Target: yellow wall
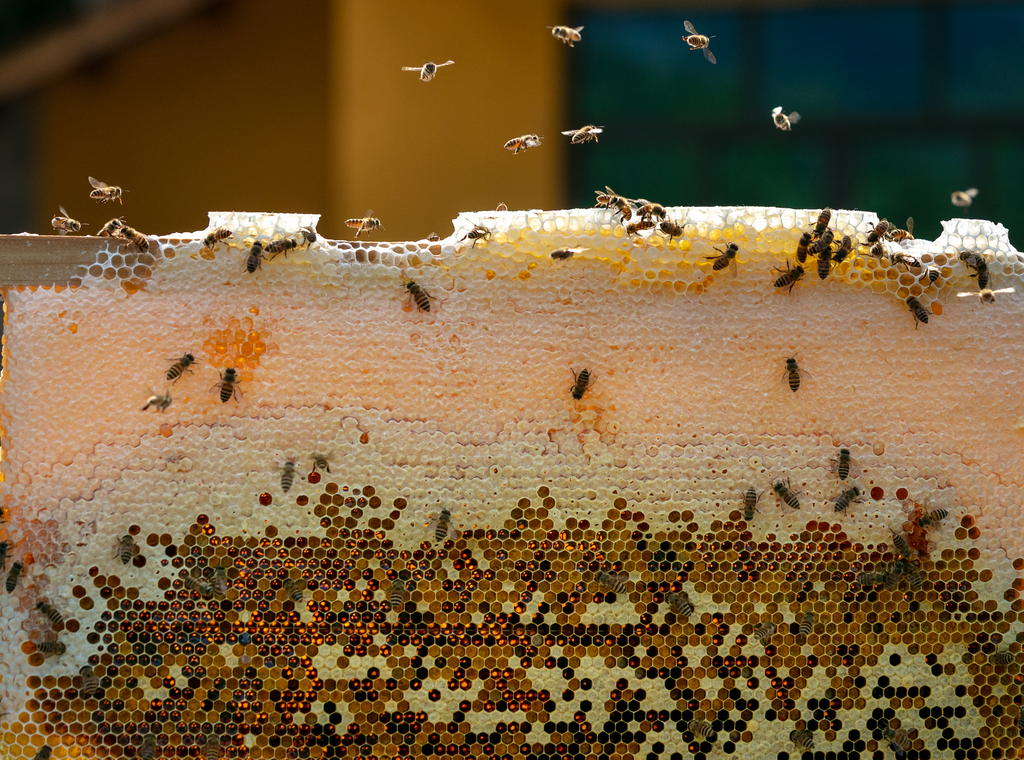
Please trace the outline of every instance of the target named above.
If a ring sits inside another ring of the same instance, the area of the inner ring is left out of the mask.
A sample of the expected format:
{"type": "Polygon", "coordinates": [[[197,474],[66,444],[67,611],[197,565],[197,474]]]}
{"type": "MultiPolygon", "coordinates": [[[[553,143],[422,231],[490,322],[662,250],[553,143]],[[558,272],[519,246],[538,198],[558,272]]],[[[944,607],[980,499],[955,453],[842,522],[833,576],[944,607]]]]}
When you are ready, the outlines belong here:
{"type": "Polygon", "coordinates": [[[36,231],[50,230],[49,219],[62,203],[72,216],[91,223],[93,233],[106,220],[123,212],[127,222],[141,230],[158,234],[204,228],[210,210],[327,211],[328,169],[321,156],[327,140],[327,0],[246,0],[228,3],[132,44],[103,62],[71,74],[40,93],[39,196],[36,231]],[[88,175],[130,190],[124,206],[107,207],[88,198],[88,175]]]}

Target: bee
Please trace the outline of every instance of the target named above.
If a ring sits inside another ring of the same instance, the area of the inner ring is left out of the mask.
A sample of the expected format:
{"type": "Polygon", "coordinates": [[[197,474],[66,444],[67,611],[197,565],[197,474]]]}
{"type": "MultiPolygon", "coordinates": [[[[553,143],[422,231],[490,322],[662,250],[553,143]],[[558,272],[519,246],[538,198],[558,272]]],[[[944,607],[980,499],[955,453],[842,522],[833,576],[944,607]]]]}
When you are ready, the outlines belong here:
{"type": "Polygon", "coordinates": [[[190,368],[195,362],[194,356],[190,353],[186,353],[169,368],[166,373],[166,379],[175,383],[186,371],[192,372],[190,368]]]}
{"type": "Polygon", "coordinates": [[[688,724],[688,728],[695,736],[699,736],[709,741],[715,734],[713,727],[709,722],[701,720],[691,720],[688,724]]]}
{"type": "Polygon", "coordinates": [[[891,227],[891,225],[885,218],[881,219],[867,236],[867,244],[871,246],[883,239],[886,234],[891,227]]]}
{"type": "Polygon", "coordinates": [[[517,154],[531,148],[540,147],[543,137],[536,134],[526,134],[509,140],[504,144],[504,148],[511,151],[515,154],[517,154]]]}
{"type": "Polygon", "coordinates": [[[920,323],[928,323],[930,312],[919,302],[917,298],[911,296],[906,299],[906,305],[914,317],[915,321],[915,331],[920,323]]]}
{"type": "Polygon", "coordinates": [[[215,568],[212,582],[214,595],[220,598],[225,598],[228,592],[229,584],[227,576],[227,569],[223,566],[219,566],[215,568]]]}
{"type": "Polygon", "coordinates": [[[787,383],[790,389],[795,393],[799,389],[802,374],[810,376],[810,373],[800,368],[794,356],[786,359],[786,368],[783,375],[783,381],[787,383]]]}
{"type": "Polygon", "coordinates": [[[601,207],[611,209],[618,211],[623,222],[630,220],[632,216],[632,208],[627,199],[616,194],[610,187],[606,186],[606,192],[595,191],[597,197],[595,207],[601,207]]]}
{"type": "Polygon", "coordinates": [[[998,652],[991,655],[989,659],[997,666],[1006,666],[1012,664],[1015,660],[1014,654],[1007,652],[998,652]]]}
{"type": "Polygon", "coordinates": [[[921,590],[923,583],[923,575],[915,568],[911,568],[908,572],[908,580],[913,591],[921,590]]]}
{"type": "Polygon", "coordinates": [[[714,248],[721,255],[715,256],[706,256],[703,258],[713,260],[712,271],[719,271],[729,266],[734,278],[737,273],[737,268],[735,259],[739,249],[737,244],[730,243],[725,250],[714,248]]]}
{"type": "Polygon", "coordinates": [[[563,135],[571,136],[571,144],[581,144],[590,141],[598,142],[597,136],[603,132],[604,127],[599,127],[592,125],[585,125],[579,129],[575,130],[562,131],[563,135]]]}
{"type": "Polygon", "coordinates": [[[745,492],[743,500],[743,519],[749,522],[753,520],[757,504],[761,496],[752,485],[745,492]]]}
{"type": "Polygon", "coordinates": [[[951,203],[955,206],[963,208],[969,207],[972,203],[974,199],[978,194],[978,190],[975,188],[971,188],[965,191],[956,191],[951,194],[951,203]]]}
{"type": "Polygon", "coordinates": [[[979,290],[978,292],[962,292],[957,294],[958,297],[978,297],[982,303],[995,303],[995,295],[999,293],[1006,293],[1015,292],[1015,289],[1009,287],[996,290],[986,289],[979,290]]]}
{"type": "Polygon", "coordinates": [[[692,602],[684,590],[679,592],[670,592],[665,595],[665,600],[676,615],[683,617],[688,617],[693,613],[694,609],[692,602]]]}
{"type": "Polygon", "coordinates": [[[628,573],[615,574],[602,571],[598,571],[595,575],[595,579],[607,592],[619,595],[627,593],[626,581],[628,580],[628,573]]]}
{"type": "Polygon", "coordinates": [[[1024,732],[1024,708],[1018,714],[1017,719],[1015,723],[1017,728],[1019,732],[1024,732]]]}
{"type": "Polygon", "coordinates": [[[975,252],[969,252],[965,251],[960,254],[959,258],[969,267],[975,270],[975,274],[970,276],[977,278],[977,282],[980,290],[984,290],[988,288],[989,280],[989,272],[987,266],[987,261],[982,254],[975,252]]]}
{"type": "Polygon", "coordinates": [[[480,225],[474,225],[474,227],[465,234],[459,241],[471,240],[473,247],[476,247],[479,242],[489,240],[492,234],[490,230],[484,226],[480,225]]]}
{"type": "Polygon", "coordinates": [[[832,212],[829,207],[824,207],[820,213],[814,227],[813,236],[820,239],[827,229],[831,219],[832,212]]]}
{"type": "Polygon", "coordinates": [[[151,407],[158,411],[163,412],[169,407],[172,402],[172,399],[169,393],[164,394],[152,394],[147,400],[147,402],[141,411],[145,411],[151,407]]]}
{"type": "Polygon", "coordinates": [[[889,241],[898,243],[907,240],[913,240],[914,237],[912,233],[914,225],[913,217],[908,217],[906,230],[890,227],[889,231],[885,234],[885,239],[889,241]]]}
{"type": "Polygon", "coordinates": [[[554,26],[546,27],[552,30],[552,35],[557,39],[562,41],[571,47],[574,47],[574,43],[581,41],[581,32],[584,27],[554,26]]]}
{"type": "Polygon", "coordinates": [[[436,543],[441,543],[448,539],[454,540],[457,536],[457,532],[454,526],[451,522],[451,511],[444,507],[440,512],[439,515],[432,519],[428,527],[429,532],[433,535],[436,543]]]}
{"type": "Polygon", "coordinates": [[[81,222],[70,218],[63,206],[59,206],[60,215],[56,215],[52,218],[51,223],[53,229],[57,230],[61,236],[71,233],[76,233],[80,231],[83,225],[81,222]]]}
{"type": "Polygon", "coordinates": [[[815,621],[815,615],[811,612],[806,612],[803,617],[799,626],[798,635],[805,637],[805,638],[812,632],[815,621]]]}
{"type": "Polygon", "coordinates": [[[6,569],[6,560],[8,552],[14,548],[13,544],[8,541],[0,542],[0,572],[6,569]]]}
{"type": "Polygon", "coordinates": [[[100,680],[95,674],[92,668],[88,665],[82,667],[79,672],[81,679],[80,692],[84,698],[96,698],[100,690],[100,680]]]}
{"type": "Polygon", "coordinates": [[[44,617],[50,622],[52,626],[59,626],[64,622],[61,613],[44,600],[42,600],[36,603],[36,608],[40,613],[44,617]]]}
{"type": "Polygon", "coordinates": [[[629,223],[626,227],[626,233],[629,235],[637,235],[642,231],[654,228],[657,224],[651,219],[641,219],[639,218],[635,221],[629,223]]]}
{"type": "Polygon", "coordinates": [[[898,587],[901,577],[906,569],[902,562],[892,562],[883,576],[883,583],[888,590],[893,591],[898,587]]]}
{"type": "Polygon", "coordinates": [[[318,236],[312,227],[308,226],[300,228],[302,245],[307,248],[317,242],[318,236]]]}
{"type": "Polygon", "coordinates": [[[887,255],[886,249],[881,242],[877,242],[869,247],[869,255],[877,259],[881,259],[887,255]]]}
{"type": "Polygon", "coordinates": [[[856,579],[857,585],[864,587],[879,585],[885,583],[886,576],[884,573],[870,572],[865,572],[858,575],[856,579]]]}
{"type": "Polygon", "coordinates": [[[771,115],[776,128],[786,131],[790,131],[792,126],[799,122],[800,118],[800,114],[794,111],[788,115],[784,114],[781,105],[773,109],[771,115]]]}
{"type": "Polygon", "coordinates": [[[118,539],[115,545],[115,556],[119,557],[123,564],[128,564],[133,558],[136,552],[136,545],[134,539],[131,535],[127,534],[118,539]]]}
{"type": "Polygon", "coordinates": [[[213,597],[214,590],[213,585],[204,579],[189,574],[185,574],[181,579],[184,587],[187,591],[198,593],[205,599],[209,599],[213,597]]]}
{"type": "Polygon", "coordinates": [[[210,250],[215,250],[219,242],[231,237],[233,232],[228,226],[221,226],[210,232],[203,240],[203,245],[210,250]]]}
{"type": "Polygon", "coordinates": [[[274,256],[283,253],[287,256],[289,252],[298,248],[299,244],[297,240],[293,238],[286,238],[273,241],[264,246],[264,253],[274,256]]]}
{"type": "Polygon", "coordinates": [[[659,224],[659,231],[671,238],[682,236],[683,232],[682,226],[672,221],[664,221],[659,224]]]}
{"type": "Polygon", "coordinates": [[[813,734],[807,730],[794,730],[789,734],[790,741],[803,750],[808,751],[813,750],[814,745],[813,734]]]}
{"type": "Polygon", "coordinates": [[[860,470],[853,463],[849,449],[841,447],[838,459],[830,460],[831,464],[830,471],[836,473],[841,480],[846,480],[853,471],[855,477],[860,474],[860,470]]]}
{"type": "Polygon", "coordinates": [[[638,205],[637,214],[644,219],[651,219],[656,218],[664,221],[667,217],[667,212],[663,205],[657,203],[653,203],[645,199],[639,199],[635,202],[638,205]]]}
{"type": "Polygon", "coordinates": [[[782,273],[774,282],[774,286],[780,289],[788,287],[790,293],[797,282],[801,279],[804,274],[804,268],[800,265],[791,268],[788,260],[786,270],[775,268],[774,271],[782,273]]]}
{"type": "Polygon", "coordinates": [[[775,623],[767,621],[760,624],[754,631],[753,636],[756,640],[765,646],[769,644],[776,629],[775,623]]]}
{"type": "Polygon", "coordinates": [[[427,240],[431,242],[437,242],[440,240],[440,236],[433,232],[428,235],[427,240]]]}
{"type": "Polygon", "coordinates": [[[136,755],[142,760],[151,760],[155,757],[157,746],[157,737],[149,733],[145,738],[136,755]]]}
{"type": "Polygon", "coordinates": [[[589,369],[584,368],[577,374],[573,369],[574,379],[574,383],[571,387],[571,395],[576,400],[580,400],[590,385],[591,379],[589,369]]]}
{"type": "Polygon", "coordinates": [[[295,463],[290,460],[284,463],[281,476],[281,487],[284,492],[288,492],[292,486],[295,478],[295,463]]]}
{"type": "Polygon", "coordinates": [[[236,385],[237,383],[237,373],[235,369],[228,367],[220,376],[220,380],[215,386],[218,390],[219,398],[221,403],[225,403],[233,397],[237,398],[238,392],[236,385]]]}
{"type": "Polygon", "coordinates": [[[285,592],[287,597],[295,604],[299,604],[303,601],[306,585],[298,581],[291,578],[286,578],[281,586],[285,592]]]}
{"type": "Polygon", "coordinates": [[[48,746],[43,746],[36,754],[32,760],[50,760],[52,753],[52,749],[48,746]]]}
{"type": "Polygon", "coordinates": [[[853,253],[853,239],[848,235],[844,235],[837,250],[832,253],[833,266],[837,266],[847,259],[853,253]]]}
{"type": "Polygon", "coordinates": [[[713,53],[709,49],[709,42],[714,36],[709,37],[698,34],[690,21],[684,20],[684,27],[688,33],[688,36],[683,35],[683,39],[689,46],[691,51],[696,50],[702,50],[705,58],[712,64],[716,64],[716,59],[713,53]]]}
{"type": "Polygon", "coordinates": [[[431,295],[414,281],[410,280],[405,286],[420,311],[429,312],[431,307],[430,302],[431,295]]]}
{"type": "Polygon", "coordinates": [[[426,62],[423,66],[415,67],[402,66],[402,71],[414,71],[419,72],[419,77],[421,81],[428,82],[434,78],[439,68],[454,64],[454,61],[449,60],[442,63],[426,62]]]}
{"type": "Polygon", "coordinates": [[[203,747],[202,754],[203,760],[220,760],[223,756],[220,739],[213,736],[206,736],[203,740],[203,747]]]}
{"type": "Polygon", "coordinates": [[[262,269],[262,261],[264,253],[264,248],[262,242],[258,240],[253,242],[246,260],[245,268],[247,273],[252,274],[258,269],[262,269]]]}
{"type": "Polygon", "coordinates": [[[903,266],[907,268],[920,269],[921,267],[921,261],[915,257],[901,251],[897,251],[889,255],[889,259],[894,266],[903,266]]]}
{"type": "Polygon", "coordinates": [[[944,509],[935,509],[924,514],[917,520],[917,524],[924,529],[932,526],[943,520],[948,515],[948,511],[944,509]]]}
{"type": "Polygon", "coordinates": [[[328,473],[330,473],[329,463],[326,457],[320,454],[313,454],[312,458],[315,470],[322,470],[328,473]]]}
{"type": "Polygon", "coordinates": [[[500,202],[494,211],[499,212],[507,212],[508,208],[507,206],[504,202],[500,202]]]}
{"type": "Polygon", "coordinates": [[[405,602],[407,592],[407,588],[405,584],[399,580],[395,580],[390,586],[388,593],[388,599],[391,609],[396,610],[401,610],[405,602]]]}
{"type": "Polygon", "coordinates": [[[811,233],[805,231],[797,244],[796,255],[800,264],[805,263],[809,252],[809,247],[811,244],[811,233]]]}
{"type": "Polygon", "coordinates": [[[925,268],[924,274],[928,279],[930,284],[934,284],[938,280],[941,275],[941,269],[934,265],[927,265],[925,268]]]}
{"type": "Polygon", "coordinates": [[[799,492],[790,491],[790,484],[788,479],[784,480],[780,479],[771,484],[773,489],[780,500],[792,509],[801,509],[798,498],[799,492]]]}
{"type": "Polygon", "coordinates": [[[98,236],[118,236],[119,231],[124,223],[122,217],[112,219],[103,225],[98,232],[98,236]]]}
{"type": "Polygon", "coordinates": [[[111,186],[90,176],[88,180],[90,184],[94,189],[90,192],[89,197],[104,202],[117,201],[123,205],[122,192],[122,188],[115,186],[111,186]]]}
{"type": "Polygon", "coordinates": [[[585,248],[560,248],[553,251],[550,255],[553,260],[567,260],[571,258],[575,255],[582,252],[585,248]]]}
{"type": "Polygon", "coordinates": [[[909,544],[906,538],[903,534],[898,534],[890,529],[893,536],[893,542],[896,549],[904,560],[909,560],[911,556],[911,552],[909,544]]]}
{"type": "Polygon", "coordinates": [[[905,728],[901,728],[894,731],[887,729],[883,732],[890,745],[897,756],[903,756],[911,747],[916,729],[909,730],[905,728]]]}
{"type": "Polygon", "coordinates": [[[817,265],[817,273],[820,279],[824,280],[828,277],[832,269],[832,252],[830,247],[826,245],[817,253],[818,258],[817,265]]]}
{"type": "Polygon", "coordinates": [[[348,227],[357,229],[356,235],[357,239],[364,231],[368,233],[375,230],[384,230],[384,229],[379,219],[372,216],[373,212],[372,209],[367,211],[365,216],[361,218],[346,219],[345,223],[348,227]]]}
{"type": "Polygon", "coordinates": [[[66,651],[66,645],[54,636],[42,642],[38,645],[37,650],[46,657],[57,656],[63,655],[66,651]]]}
{"type": "Polygon", "coordinates": [[[861,496],[862,493],[858,487],[855,486],[848,489],[838,496],[834,501],[834,511],[837,513],[844,511],[852,503],[862,501],[861,496]]]}

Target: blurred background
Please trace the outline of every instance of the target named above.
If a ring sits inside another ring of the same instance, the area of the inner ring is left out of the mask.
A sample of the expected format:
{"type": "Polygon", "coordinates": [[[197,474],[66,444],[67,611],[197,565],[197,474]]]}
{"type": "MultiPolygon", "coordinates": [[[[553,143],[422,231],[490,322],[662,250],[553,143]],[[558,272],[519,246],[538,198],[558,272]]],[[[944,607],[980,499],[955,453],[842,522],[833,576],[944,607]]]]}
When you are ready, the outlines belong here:
{"type": "Polygon", "coordinates": [[[621,0],[444,0],[4,0],[0,0],[0,232],[46,232],[59,203],[93,231],[117,213],[145,233],[202,230],[209,210],[321,212],[321,233],[351,238],[342,221],[372,209],[387,229],[375,239],[412,239],[451,232],[451,221],[460,210],[593,206],[595,190],[610,184],[618,193],[674,205],[756,204],[815,208],[826,205],[875,211],[900,225],[913,215],[919,236],[935,237],[942,219],[972,215],[1005,223],[1019,247],[1024,224],[1024,4],[1004,2],[689,2],[621,0]],[[117,210],[88,199],[88,175],[131,191],[117,210]],[[682,41],[684,18],[711,39],[714,67],[682,41]],[[589,123],[607,127],[598,144],[572,146],[559,132],[589,123]],[[544,145],[516,156],[501,148],[507,139],[532,131],[545,136],[544,145]],[[804,117],[790,133],[774,129],[769,112],[777,104],[804,117]],[[575,49],[560,43],[545,27],[560,24],[586,27],[575,49]],[[428,84],[400,67],[454,59],[428,84]],[[981,191],[969,210],[952,207],[949,193],[972,186],[981,191]]]}

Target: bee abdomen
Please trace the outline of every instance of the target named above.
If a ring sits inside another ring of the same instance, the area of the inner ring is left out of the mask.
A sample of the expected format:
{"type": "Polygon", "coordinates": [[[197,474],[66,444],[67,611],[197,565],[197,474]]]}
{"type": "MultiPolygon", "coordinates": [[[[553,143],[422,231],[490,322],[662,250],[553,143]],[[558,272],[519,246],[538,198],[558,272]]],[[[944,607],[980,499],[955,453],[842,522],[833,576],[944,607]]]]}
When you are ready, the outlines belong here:
{"type": "Polygon", "coordinates": [[[775,623],[766,621],[758,626],[753,635],[756,640],[766,646],[768,645],[776,629],[775,623]]]}
{"type": "Polygon", "coordinates": [[[802,749],[807,750],[813,749],[814,745],[813,736],[810,731],[793,730],[790,734],[790,740],[796,745],[802,749]]]}
{"type": "Polygon", "coordinates": [[[700,736],[705,739],[710,739],[715,733],[712,725],[706,721],[700,720],[691,720],[688,726],[689,730],[696,736],[700,736]]]}
{"type": "Polygon", "coordinates": [[[1007,652],[999,652],[993,654],[990,658],[995,665],[1002,666],[1006,666],[1012,664],[1015,660],[1014,654],[1007,652]]]}
{"type": "Polygon", "coordinates": [[[49,640],[41,642],[36,649],[46,657],[63,655],[66,651],[66,645],[62,642],[55,640],[49,640]]]}
{"type": "Polygon", "coordinates": [[[806,637],[810,634],[813,629],[815,617],[813,613],[806,612],[799,626],[799,635],[806,637]]]}
{"type": "Polygon", "coordinates": [[[45,601],[39,601],[36,606],[37,609],[54,627],[63,624],[63,618],[59,611],[58,611],[45,601]]]}
{"type": "Polygon", "coordinates": [[[678,615],[684,617],[688,617],[693,613],[694,609],[690,600],[685,592],[671,592],[664,597],[669,604],[671,609],[678,615]]]}
{"type": "Polygon", "coordinates": [[[281,486],[283,491],[288,492],[294,483],[295,475],[295,466],[293,462],[289,461],[284,465],[281,477],[281,486]]]}

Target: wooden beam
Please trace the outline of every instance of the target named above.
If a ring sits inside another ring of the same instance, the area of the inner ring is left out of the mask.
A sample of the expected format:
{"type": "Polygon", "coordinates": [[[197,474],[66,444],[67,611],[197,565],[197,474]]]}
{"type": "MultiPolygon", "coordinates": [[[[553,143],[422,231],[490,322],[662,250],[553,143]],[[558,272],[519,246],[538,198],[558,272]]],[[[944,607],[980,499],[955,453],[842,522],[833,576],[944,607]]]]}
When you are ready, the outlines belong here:
{"type": "Polygon", "coordinates": [[[86,268],[95,262],[100,250],[109,246],[112,241],[108,238],[76,236],[1,235],[0,240],[0,287],[69,285],[73,279],[80,279],[86,268]]]}

